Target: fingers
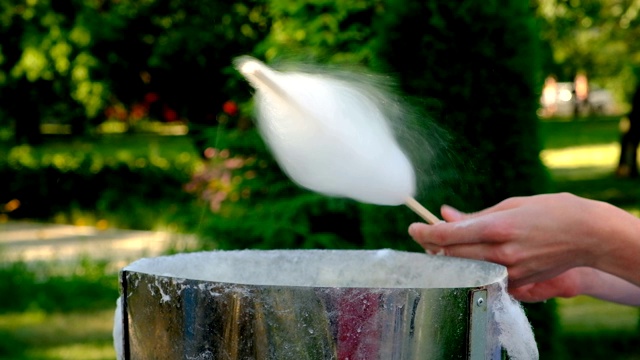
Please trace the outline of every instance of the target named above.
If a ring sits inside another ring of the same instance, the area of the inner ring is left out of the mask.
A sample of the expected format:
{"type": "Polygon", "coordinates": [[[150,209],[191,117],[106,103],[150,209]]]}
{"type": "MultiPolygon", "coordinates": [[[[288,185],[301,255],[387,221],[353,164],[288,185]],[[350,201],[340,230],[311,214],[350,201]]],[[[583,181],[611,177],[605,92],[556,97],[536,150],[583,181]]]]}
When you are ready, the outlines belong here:
{"type": "Polygon", "coordinates": [[[523,198],[510,198],[494,206],[476,213],[468,214],[463,213],[447,205],[443,205],[441,211],[443,218],[448,221],[429,226],[419,223],[412,224],[409,228],[409,234],[423,247],[431,245],[446,246],[484,242],[490,243],[507,242],[523,230],[517,224],[521,216],[516,216],[523,198]]]}
{"type": "Polygon", "coordinates": [[[409,234],[414,240],[424,247],[430,245],[443,246],[447,246],[459,244],[469,244],[484,241],[492,242],[500,240],[499,233],[493,234],[495,226],[492,226],[490,222],[483,218],[465,218],[461,220],[453,222],[444,222],[433,225],[429,225],[422,223],[414,223],[409,226],[409,234]]]}
{"type": "Polygon", "coordinates": [[[514,197],[503,201],[498,204],[475,213],[464,213],[458,210],[451,206],[447,205],[442,205],[441,210],[441,214],[444,220],[448,222],[455,222],[460,221],[465,219],[476,218],[488,215],[496,212],[503,211],[515,208],[521,205],[523,198],[514,197]]]}
{"type": "Polygon", "coordinates": [[[477,212],[471,213],[466,214],[459,211],[448,205],[443,205],[441,211],[444,218],[446,210],[448,216],[450,213],[453,218],[457,218],[459,220],[450,220],[453,221],[457,221],[463,219],[483,217],[489,214],[512,209],[516,208],[522,205],[527,199],[523,197],[512,197],[501,202],[495,205],[477,212]]]}
{"type": "Polygon", "coordinates": [[[453,224],[457,224],[465,221],[460,222],[452,223],[439,223],[435,225],[427,225],[423,223],[415,223],[410,225],[409,230],[409,235],[422,246],[426,248],[432,246],[447,246],[451,244],[463,242],[470,242],[471,237],[465,236],[467,232],[460,231],[456,231],[453,228],[453,224]]]}
{"type": "Polygon", "coordinates": [[[498,258],[497,254],[500,254],[504,252],[501,245],[485,243],[475,243],[473,244],[468,244],[445,246],[440,246],[431,244],[427,244],[424,248],[429,254],[435,254],[453,257],[486,261],[506,266],[508,270],[516,264],[510,259],[503,260],[498,258]]]}

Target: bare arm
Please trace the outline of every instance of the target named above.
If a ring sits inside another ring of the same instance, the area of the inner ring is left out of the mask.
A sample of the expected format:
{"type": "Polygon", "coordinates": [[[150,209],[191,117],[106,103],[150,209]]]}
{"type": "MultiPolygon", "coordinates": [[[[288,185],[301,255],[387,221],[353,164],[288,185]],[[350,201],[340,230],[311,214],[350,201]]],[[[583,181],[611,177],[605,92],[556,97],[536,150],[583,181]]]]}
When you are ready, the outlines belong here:
{"type": "Polygon", "coordinates": [[[620,278],[613,276],[613,275],[592,269],[587,269],[592,271],[592,276],[585,281],[581,294],[588,295],[597,298],[621,304],[636,306],[640,306],[640,287],[620,278]]]}

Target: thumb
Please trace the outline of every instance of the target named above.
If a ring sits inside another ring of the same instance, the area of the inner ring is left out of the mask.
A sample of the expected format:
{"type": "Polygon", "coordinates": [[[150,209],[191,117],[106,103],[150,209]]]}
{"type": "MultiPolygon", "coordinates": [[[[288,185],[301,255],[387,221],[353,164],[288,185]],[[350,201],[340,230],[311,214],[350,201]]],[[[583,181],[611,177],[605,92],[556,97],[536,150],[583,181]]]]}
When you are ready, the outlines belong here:
{"type": "Polygon", "coordinates": [[[465,219],[468,215],[448,205],[442,205],[441,209],[441,213],[444,220],[448,222],[453,222],[465,219]]]}

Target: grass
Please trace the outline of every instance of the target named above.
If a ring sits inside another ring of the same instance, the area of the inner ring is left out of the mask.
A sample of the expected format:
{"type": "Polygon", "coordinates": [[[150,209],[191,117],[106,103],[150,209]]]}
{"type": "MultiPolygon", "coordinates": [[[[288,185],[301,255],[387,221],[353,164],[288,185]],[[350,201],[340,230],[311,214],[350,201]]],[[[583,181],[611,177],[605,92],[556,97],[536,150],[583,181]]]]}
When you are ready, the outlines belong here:
{"type": "Polygon", "coordinates": [[[57,313],[48,313],[36,310],[32,310],[20,313],[12,313],[0,315],[0,353],[0,359],[34,359],[51,360],[55,359],[66,360],[103,360],[115,358],[111,333],[114,313],[112,309],[83,312],[57,313]]]}
{"type": "Polygon", "coordinates": [[[0,301],[0,359],[84,360],[116,358],[111,336],[115,303],[117,296],[117,274],[113,271],[107,271],[107,263],[97,263],[85,259],[75,264],[50,262],[34,263],[15,262],[0,265],[0,291],[3,295],[0,301]]]}
{"type": "Polygon", "coordinates": [[[599,117],[597,118],[580,118],[579,120],[569,121],[541,120],[539,124],[539,131],[543,146],[545,150],[561,149],[579,146],[588,145],[588,146],[613,143],[618,141],[620,136],[620,117],[599,117]]]}
{"type": "Polygon", "coordinates": [[[620,305],[598,300],[584,296],[580,296],[569,299],[563,299],[559,300],[560,305],[560,315],[563,331],[568,334],[590,334],[602,332],[616,332],[637,333],[640,312],[638,308],[630,306],[620,305]]]}
{"type": "Polygon", "coordinates": [[[553,181],[553,191],[567,191],[589,198],[608,202],[637,214],[640,210],[640,187],[637,179],[625,179],[617,178],[614,174],[619,155],[620,123],[620,118],[606,118],[601,119],[566,122],[558,122],[542,121],[539,126],[544,149],[541,154],[541,158],[549,170],[553,181]]]}

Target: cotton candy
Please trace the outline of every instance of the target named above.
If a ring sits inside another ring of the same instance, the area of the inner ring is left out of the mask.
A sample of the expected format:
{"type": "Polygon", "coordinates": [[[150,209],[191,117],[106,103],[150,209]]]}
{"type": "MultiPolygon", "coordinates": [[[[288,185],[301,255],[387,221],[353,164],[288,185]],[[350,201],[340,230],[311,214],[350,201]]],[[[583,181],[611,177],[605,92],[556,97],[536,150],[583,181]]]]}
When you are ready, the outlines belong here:
{"type": "Polygon", "coordinates": [[[329,196],[346,197],[362,202],[383,205],[401,205],[416,193],[416,178],[413,166],[397,142],[388,120],[385,116],[385,107],[397,105],[372,83],[339,78],[330,74],[275,71],[256,59],[244,57],[235,62],[237,67],[255,89],[255,102],[258,128],[282,169],[295,182],[303,187],[329,196]]]}

